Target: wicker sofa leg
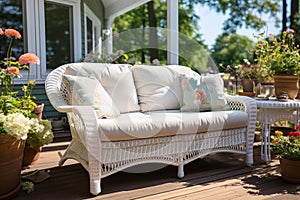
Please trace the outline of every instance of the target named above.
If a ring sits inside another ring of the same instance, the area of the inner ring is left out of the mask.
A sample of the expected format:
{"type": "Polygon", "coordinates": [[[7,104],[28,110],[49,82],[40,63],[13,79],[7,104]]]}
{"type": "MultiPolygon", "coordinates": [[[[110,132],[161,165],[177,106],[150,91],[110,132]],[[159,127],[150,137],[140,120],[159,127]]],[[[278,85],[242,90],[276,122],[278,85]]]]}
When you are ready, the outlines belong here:
{"type": "Polygon", "coordinates": [[[180,178],[183,178],[184,176],[184,167],[183,156],[181,155],[180,154],[179,159],[178,172],[177,176],[180,178]]]}
{"type": "Polygon", "coordinates": [[[101,175],[102,171],[101,162],[96,159],[91,155],[89,153],[89,160],[88,169],[90,180],[90,192],[94,195],[98,195],[100,192],[101,194],[101,175]]]}

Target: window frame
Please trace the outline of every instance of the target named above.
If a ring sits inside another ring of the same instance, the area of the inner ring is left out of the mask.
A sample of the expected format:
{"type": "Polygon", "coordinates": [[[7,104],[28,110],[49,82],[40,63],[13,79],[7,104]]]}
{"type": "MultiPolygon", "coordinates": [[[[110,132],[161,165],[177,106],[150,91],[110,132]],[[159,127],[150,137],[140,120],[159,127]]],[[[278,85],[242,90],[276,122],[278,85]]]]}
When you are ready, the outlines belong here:
{"type": "MultiPolygon", "coordinates": [[[[74,60],[75,62],[80,60],[82,56],[81,33],[81,19],[80,4],[80,0],[27,0],[25,4],[26,10],[25,14],[27,30],[27,51],[36,53],[40,60],[40,65],[31,65],[31,70],[30,79],[35,79],[37,84],[44,83],[47,76],[51,70],[47,69],[46,62],[46,42],[45,21],[45,17],[44,6],[45,2],[50,2],[62,4],[72,6],[73,12],[73,30],[74,60]]],[[[21,78],[20,82],[24,82],[25,80],[21,78]]]]}
{"type": "Polygon", "coordinates": [[[90,8],[84,3],[84,37],[85,51],[85,56],[89,54],[88,50],[87,33],[87,16],[92,22],[92,51],[94,52],[96,51],[100,53],[101,56],[101,22],[90,8]],[[98,33],[95,33],[95,27],[98,31],[98,33]],[[98,39],[97,43],[99,44],[96,44],[96,39],[98,35],[98,39]]]}

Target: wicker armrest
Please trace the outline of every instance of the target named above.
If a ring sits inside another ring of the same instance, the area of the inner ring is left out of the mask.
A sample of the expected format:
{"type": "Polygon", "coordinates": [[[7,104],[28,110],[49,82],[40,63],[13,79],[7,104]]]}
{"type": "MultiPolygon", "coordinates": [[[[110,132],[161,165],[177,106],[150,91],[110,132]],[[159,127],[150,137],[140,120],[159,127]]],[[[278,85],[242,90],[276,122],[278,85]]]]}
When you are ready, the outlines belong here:
{"type": "Polygon", "coordinates": [[[256,101],[253,99],[249,97],[243,96],[233,96],[227,95],[226,98],[228,105],[231,110],[242,110],[248,113],[248,117],[247,137],[246,148],[247,153],[245,154],[250,155],[246,157],[246,162],[249,166],[253,164],[253,149],[254,135],[256,126],[257,106],[256,101]]]}

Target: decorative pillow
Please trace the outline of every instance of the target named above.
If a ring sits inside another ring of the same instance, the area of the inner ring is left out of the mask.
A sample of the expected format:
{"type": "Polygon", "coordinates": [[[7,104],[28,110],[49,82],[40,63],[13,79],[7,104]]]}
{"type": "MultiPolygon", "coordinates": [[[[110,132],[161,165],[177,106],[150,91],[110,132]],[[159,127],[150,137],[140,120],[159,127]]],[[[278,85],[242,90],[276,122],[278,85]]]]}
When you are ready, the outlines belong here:
{"type": "Polygon", "coordinates": [[[93,74],[91,77],[87,77],[67,75],[63,75],[63,82],[69,94],[73,95],[68,99],[68,103],[74,105],[89,105],[93,106],[96,111],[98,118],[111,118],[119,116],[120,112],[114,104],[111,98],[107,93],[98,80],[93,79],[93,74]]]}
{"type": "Polygon", "coordinates": [[[187,78],[184,74],[181,77],[181,82],[183,93],[183,105],[180,110],[184,112],[193,112],[213,110],[225,110],[227,102],[226,101],[223,89],[224,89],[224,84],[222,78],[217,74],[210,74],[205,76],[196,76],[187,78]]]}

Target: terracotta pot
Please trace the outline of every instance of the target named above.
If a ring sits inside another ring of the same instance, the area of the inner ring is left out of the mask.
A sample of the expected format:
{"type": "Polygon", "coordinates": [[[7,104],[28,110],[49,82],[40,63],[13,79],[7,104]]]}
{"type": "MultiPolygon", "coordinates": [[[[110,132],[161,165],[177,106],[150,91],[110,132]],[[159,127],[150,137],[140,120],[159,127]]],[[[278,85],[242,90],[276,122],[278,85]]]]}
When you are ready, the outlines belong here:
{"type": "Polygon", "coordinates": [[[254,92],[255,85],[255,81],[252,79],[243,79],[242,82],[243,92],[254,92]]]}
{"type": "Polygon", "coordinates": [[[34,149],[32,148],[26,143],[24,150],[23,160],[22,162],[22,166],[26,166],[36,163],[36,162],[40,156],[40,155],[42,148],[43,147],[37,148],[39,149],[34,149]]]}
{"type": "Polygon", "coordinates": [[[37,115],[38,120],[42,120],[42,113],[44,108],[44,104],[40,103],[37,103],[37,107],[35,107],[33,113],[37,115]]]}
{"type": "Polygon", "coordinates": [[[21,170],[23,155],[25,144],[25,140],[17,140],[13,137],[9,135],[3,134],[0,137],[0,175],[1,179],[0,184],[0,199],[10,199],[16,196],[21,187],[21,170]]]}
{"type": "Polygon", "coordinates": [[[285,181],[293,183],[300,183],[300,170],[299,172],[300,166],[300,161],[295,161],[289,160],[282,158],[280,158],[280,165],[282,177],[285,181]]]}
{"type": "Polygon", "coordinates": [[[275,74],[274,79],[275,95],[278,96],[283,92],[285,92],[287,93],[289,98],[291,99],[295,99],[298,93],[299,89],[299,76],[297,75],[276,75],[275,74]]]}

